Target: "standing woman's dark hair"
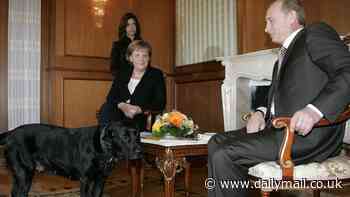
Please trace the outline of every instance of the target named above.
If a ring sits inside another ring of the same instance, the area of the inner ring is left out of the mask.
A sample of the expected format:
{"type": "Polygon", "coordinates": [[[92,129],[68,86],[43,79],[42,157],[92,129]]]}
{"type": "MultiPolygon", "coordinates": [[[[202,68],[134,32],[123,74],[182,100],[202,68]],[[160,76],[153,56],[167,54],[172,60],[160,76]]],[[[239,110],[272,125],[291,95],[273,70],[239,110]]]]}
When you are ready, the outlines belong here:
{"type": "Polygon", "coordinates": [[[135,39],[133,40],[141,40],[141,30],[139,22],[135,14],[131,13],[127,13],[121,18],[120,23],[118,29],[118,33],[119,39],[121,39],[128,36],[127,35],[126,28],[128,24],[128,20],[130,19],[134,19],[136,28],[135,39]]]}
{"type": "Polygon", "coordinates": [[[113,42],[111,53],[111,60],[110,69],[113,75],[116,76],[119,71],[127,69],[131,67],[130,63],[126,60],[126,51],[130,43],[135,40],[141,40],[141,30],[139,22],[135,14],[131,13],[127,13],[122,16],[118,29],[118,41],[113,42]]]}

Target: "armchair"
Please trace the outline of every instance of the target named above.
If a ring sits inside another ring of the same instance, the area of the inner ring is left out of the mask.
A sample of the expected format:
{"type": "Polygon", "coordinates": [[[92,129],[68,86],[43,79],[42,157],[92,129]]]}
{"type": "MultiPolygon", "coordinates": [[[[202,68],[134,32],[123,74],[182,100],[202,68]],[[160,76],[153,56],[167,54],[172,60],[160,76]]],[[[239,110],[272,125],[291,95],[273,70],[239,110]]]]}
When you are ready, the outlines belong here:
{"type": "MultiPolygon", "coordinates": [[[[265,180],[273,180],[290,181],[301,180],[305,181],[305,186],[313,190],[314,197],[320,197],[320,189],[314,188],[311,184],[315,183],[315,181],[322,181],[319,183],[326,185],[326,181],[333,181],[340,180],[343,184],[350,183],[350,154],[343,154],[326,160],[320,163],[315,162],[301,165],[294,166],[291,155],[292,148],[294,137],[294,133],[289,129],[290,117],[279,117],[274,119],[272,123],[275,128],[284,128],[284,138],[280,148],[280,151],[278,164],[273,161],[261,163],[249,168],[249,174],[252,178],[253,182],[265,180]]],[[[331,122],[323,118],[315,127],[325,126],[342,123],[350,118],[350,104],[343,113],[339,116],[335,122],[331,122]]],[[[262,197],[269,197],[272,190],[284,189],[289,190],[296,189],[285,185],[284,188],[276,188],[268,187],[260,188],[262,192],[262,197]]],[[[305,188],[297,188],[300,189],[307,189],[305,188]]]]}

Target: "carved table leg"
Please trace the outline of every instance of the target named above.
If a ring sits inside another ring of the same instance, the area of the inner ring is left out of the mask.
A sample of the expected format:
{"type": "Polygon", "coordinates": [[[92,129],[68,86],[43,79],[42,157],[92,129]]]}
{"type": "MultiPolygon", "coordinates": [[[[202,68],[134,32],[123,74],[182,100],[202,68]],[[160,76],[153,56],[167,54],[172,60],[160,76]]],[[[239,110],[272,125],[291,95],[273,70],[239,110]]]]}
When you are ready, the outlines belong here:
{"type": "Polygon", "coordinates": [[[191,167],[191,163],[186,160],[186,158],[184,158],[183,161],[183,165],[185,169],[185,190],[186,194],[185,192],[186,197],[189,197],[191,191],[192,177],[191,167]]]}
{"type": "Polygon", "coordinates": [[[165,194],[164,196],[167,197],[174,197],[175,188],[175,179],[176,169],[180,162],[177,160],[176,159],[173,152],[170,148],[167,148],[165,151],[165,155],[161,158],[156,157],[156,162],[157,166],[163,174],[164,178],[165,186],[164,190],[165,194]]]}
{"type": "Polygon", "coordinates": [[[175,195],[175,182],[174,178],[170,180],[165,180],[164,191],[164,197],[174,197],[175,195]]]}

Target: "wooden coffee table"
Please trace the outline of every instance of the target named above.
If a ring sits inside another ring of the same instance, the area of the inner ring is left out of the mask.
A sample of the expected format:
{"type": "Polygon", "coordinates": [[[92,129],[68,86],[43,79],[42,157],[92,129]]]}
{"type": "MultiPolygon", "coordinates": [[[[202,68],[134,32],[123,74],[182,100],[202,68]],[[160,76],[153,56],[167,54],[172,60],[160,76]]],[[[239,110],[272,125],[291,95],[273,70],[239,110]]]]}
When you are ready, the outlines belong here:
{"type": "MultiPolygon", "coordinates": [[[[190,189],[191,183],[191,164],[186,159],[186,157],[193,156],[207,156],[207,140],[175,140],[167,139],[157,140],[142,138],[141,141],[143,145],[145,155],[149,155],[155,159],[157,167],[162,173],[164,177],[164,197],[174,197],[174,193],[175,191],[174,187],[176,171],[178,167],[185,169],[185,186],[186,196],[189,196],[190,189]]],[[[143,165],[140,161],[133,164],[131,168],[132,176],[132,182],[133,186],[132,190],[133,196],[138,196],[140,193],[142,188],[143,174],[143,165]]]]}

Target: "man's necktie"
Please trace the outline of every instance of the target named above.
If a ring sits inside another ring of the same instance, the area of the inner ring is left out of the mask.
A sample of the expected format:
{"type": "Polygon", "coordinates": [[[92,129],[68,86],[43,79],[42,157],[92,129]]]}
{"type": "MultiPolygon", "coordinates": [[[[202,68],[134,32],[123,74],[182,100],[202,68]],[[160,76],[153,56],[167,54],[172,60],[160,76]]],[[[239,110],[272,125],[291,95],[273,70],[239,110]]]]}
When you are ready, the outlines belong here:
{"type": "Polygon", "coordinates": [[[266,114],[266,118],[269,119],[270,119],[272,114],[275,114],[275,107],[274,98],[274,94],[276,90],[278,85],[277,85],[281,67],[283,60],[284,56],[285,57],[287,50],[286,48],[282,46],[279,50],[277,55],[278,57],[278,64],[274,67],[273,74],[272,84],[270,88],[271,89],[269,93],[269,98],[271,98],[271,101],[268,101],[268,113],[266,114]]]}
{"type": "Polygon", "coordinates": [[[286,48],[282,46],[279,50],[278,53],[278,67],[280,70],[283,61],[283,57],[284,58],[287,51],[287,49],[286,48]]]}

